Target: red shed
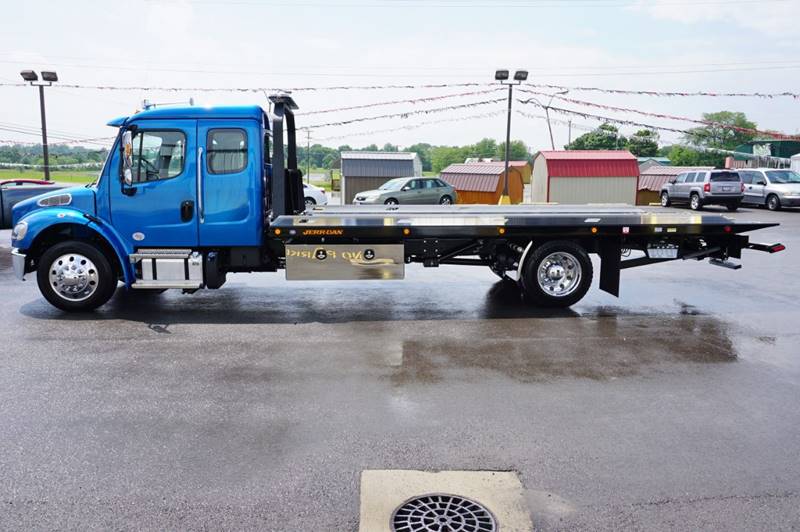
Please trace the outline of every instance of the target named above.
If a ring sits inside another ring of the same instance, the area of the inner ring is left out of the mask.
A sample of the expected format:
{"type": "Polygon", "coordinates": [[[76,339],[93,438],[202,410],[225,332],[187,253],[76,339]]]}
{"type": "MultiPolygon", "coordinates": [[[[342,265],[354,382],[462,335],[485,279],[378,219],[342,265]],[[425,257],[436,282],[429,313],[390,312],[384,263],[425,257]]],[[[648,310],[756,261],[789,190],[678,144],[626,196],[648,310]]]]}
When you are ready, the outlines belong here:
{"type": "Polygon", "coordinates": [[[573,151],[542,151],[535,156],[532,183],[533,202],[551,202],[567,204],[605,203],[618,203],[635,204],[638,187],[639,171],[637,159],[628,151],[604,150],[577,150],[573,151]]]}

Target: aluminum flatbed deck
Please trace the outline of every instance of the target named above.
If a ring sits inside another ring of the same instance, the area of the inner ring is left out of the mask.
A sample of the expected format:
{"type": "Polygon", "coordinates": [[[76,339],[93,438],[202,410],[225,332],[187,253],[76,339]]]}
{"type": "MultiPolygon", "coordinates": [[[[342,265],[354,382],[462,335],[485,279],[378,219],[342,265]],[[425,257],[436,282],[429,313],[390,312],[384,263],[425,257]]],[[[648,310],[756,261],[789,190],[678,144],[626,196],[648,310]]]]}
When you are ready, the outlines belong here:
{"type": "Polygon", "coordinates": [[[741,223],[719,214],[699,213],[660,208],[642,208],[623,205],[529,205],[498,206],[488,205],[413,206],[346,206],[316,207],[298,215],[286,215],[275,218],[270,227],[281,240],[293,240],[305,237],[419,237],[464,238],[488,236],[547,233],[607,235],[652,235],[656,233],[692,235],[730,233],[740,233],[777,225],[773,223],[741,223]]]}

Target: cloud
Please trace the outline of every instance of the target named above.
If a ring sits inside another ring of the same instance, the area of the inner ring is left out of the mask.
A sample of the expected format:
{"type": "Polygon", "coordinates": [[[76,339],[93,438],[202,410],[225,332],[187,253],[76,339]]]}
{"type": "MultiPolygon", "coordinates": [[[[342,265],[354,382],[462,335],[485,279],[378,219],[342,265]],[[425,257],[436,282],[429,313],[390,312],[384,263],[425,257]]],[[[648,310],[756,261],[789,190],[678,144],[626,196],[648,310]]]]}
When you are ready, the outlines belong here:
{"type": "Polygon", "coordinates": [[[630,8],[636,11],[648,14],[656,19],[673,21],[688,24],[697,24],[707,22],[712,22],[735,27],[753,30],[775,37],[783,33],[788,33],[793,36],[796,30],[797,3],[793,1],[764,2],[740,4],[693,5],[681,6],[643,1],[630,8]]]}

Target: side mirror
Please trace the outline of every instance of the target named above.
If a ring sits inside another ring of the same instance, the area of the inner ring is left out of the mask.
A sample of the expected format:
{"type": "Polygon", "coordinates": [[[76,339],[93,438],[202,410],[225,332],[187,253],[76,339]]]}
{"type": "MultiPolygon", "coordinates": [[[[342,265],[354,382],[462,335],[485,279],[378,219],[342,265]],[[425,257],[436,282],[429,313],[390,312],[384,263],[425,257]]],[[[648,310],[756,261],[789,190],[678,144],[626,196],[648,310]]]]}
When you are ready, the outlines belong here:
{"type": "Polygon", "coordinates": [[[132,172],[133,162],[132,158],[133,152],[133,146],[132,133],[130,130],[126,130],[122,136],[121,152],[122,162],[122,180],[125,185],[130,186],[132,185],[132,172]]]}
{"type": "Polygon", "coordinates": [[[762,179],[756,182],[757,185],[761,185],[763,186],[767,185],[766,181],[762,179]]]}
{"type": "Polygon", "coordinates": [[[668,181],[669,184],[675,184],[676,182],[676,178],[673,178],[668,181]]]}
{"type": "Polygon", "coordinates": [[[403,186],[401,189],[401,191],[406,191],[410,190],[410,187],[408,186],[403,186]]]}

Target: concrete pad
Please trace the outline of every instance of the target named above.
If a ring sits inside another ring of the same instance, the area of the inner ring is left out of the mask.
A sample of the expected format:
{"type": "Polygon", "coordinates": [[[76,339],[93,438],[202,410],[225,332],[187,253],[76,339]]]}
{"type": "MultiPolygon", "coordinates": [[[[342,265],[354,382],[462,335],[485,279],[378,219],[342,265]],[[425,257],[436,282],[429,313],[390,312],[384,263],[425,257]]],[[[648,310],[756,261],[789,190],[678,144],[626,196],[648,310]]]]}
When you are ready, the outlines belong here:
{"type": "Polygon", "coordinates": [[[393,511],[408,499],[427,494],[447,494],[465,497],[481,504],[491,511],[497,521],[499,531],[506,532],[528,532],[533,530],[532,522],[524,501],[523,486],[515,472],[497,471],[450,471],[432,472],[408,470],[364,470],[361,475],[360,520],[359,532],[390,532],[390,521],[393,511]]]}

